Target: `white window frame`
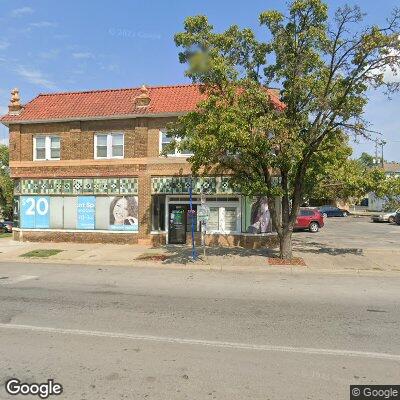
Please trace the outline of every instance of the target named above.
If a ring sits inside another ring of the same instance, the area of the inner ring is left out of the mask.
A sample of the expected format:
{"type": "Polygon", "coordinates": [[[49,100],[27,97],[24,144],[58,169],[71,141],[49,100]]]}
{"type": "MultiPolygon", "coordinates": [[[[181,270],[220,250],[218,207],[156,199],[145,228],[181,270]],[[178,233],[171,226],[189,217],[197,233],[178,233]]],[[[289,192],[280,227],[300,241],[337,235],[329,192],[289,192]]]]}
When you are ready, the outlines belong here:
{"type": "Polygon", "coordinates": [[[124,132],[120,132],[119,131],[115,132],[96,132],[94,135],[94,159],[123,159],[124,157],[125,143],[125,137],[124,132]],[[122,135],[122,156],[112,156],[112,137],[116,135],[122,135]],[[107,136],[107,154],[105,157],[101,157],[97,155],[97,140],[98,136],[107,136]]]}
{"type": "MultiPolygon", "coordinates": [[[[169,157],[189,157],[193,155],[193,153],[182,153],[177,149],[179,148],[175,148],[175,153],[173,154],[167,154],[166,156],[169,157]]],[[[165,155],[160,154],[162,153],[163,135],[168,131],[165,129],[161,129],[159,133],[159,152],[160,156],[164,156],[165,155]]],[[[181,140],[181,138],[177,137],[175,139],[178,144],[181,140]]]]}
{"type": "Polygon", "coordinates": [[[56,158],[52,158],[51,155],[51,139],[53,138],[57,138],[59,139],[60,147],[60,154],[61,152],[61,140],[60,136],[56,135],[37,135],[33,137],[33,160],[36,161],[47,161],[49,160],[54,161],[60,160],[60,157],[56,158]],[[37,151],[36,142],[37,138],[45,138],[45,158],[37,158],[37,154],[36,149],[37,151]]]}
{"type": "Polygon", "coordinates": [[[214,207],[218,208],[219,212],[219,225],[218,230],[211,230],[207,229],[207,233],[213,234],[218,233],[227,234],[240,233],[240,229],[241,215],[240,205],[236,203],[222,203],[216,202],[215,204],[205,203],[210,207],[214,207]],[[225,208],[236,208],[236,230],[232,231],[233,230],[225,230],[225,208]]]}

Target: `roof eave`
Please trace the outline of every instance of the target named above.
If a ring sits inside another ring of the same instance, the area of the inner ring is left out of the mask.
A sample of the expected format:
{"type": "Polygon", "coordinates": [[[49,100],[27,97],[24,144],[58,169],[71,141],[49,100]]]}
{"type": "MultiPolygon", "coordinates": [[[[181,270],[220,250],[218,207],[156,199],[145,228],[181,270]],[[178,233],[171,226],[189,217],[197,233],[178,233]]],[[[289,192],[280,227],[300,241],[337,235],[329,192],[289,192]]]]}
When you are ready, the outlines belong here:
{"type": "Polygon", "coordinates": [[[140,113],[136,114],[124,114],[120,115],[100,116],[77,117],[57,118],[50,119],[28,120],[4,120],[6,121],[0,120],[2,124],[8,127],[12,124],[28,124],[51,123],[83,121],[108,120],[138,118],[168,117],[176,117],[184,115],[191,111],[183,111],[181,112],[153,113],[149,113],[143,114],[140,113]]]}

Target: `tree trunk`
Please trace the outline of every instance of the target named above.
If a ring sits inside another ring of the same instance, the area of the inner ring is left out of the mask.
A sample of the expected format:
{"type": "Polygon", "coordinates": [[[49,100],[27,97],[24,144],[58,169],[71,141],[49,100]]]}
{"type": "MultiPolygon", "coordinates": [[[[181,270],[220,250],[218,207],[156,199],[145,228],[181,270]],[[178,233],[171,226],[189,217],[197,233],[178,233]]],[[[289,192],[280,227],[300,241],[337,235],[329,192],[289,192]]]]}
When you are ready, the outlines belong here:
{"type": "Polygon", "coordinates": [[[280,258],[283,259],[291,259],[292,257],[292,232],[293,231],[284,229],[282,235],[279,235],[280,247],[280,258]]]}

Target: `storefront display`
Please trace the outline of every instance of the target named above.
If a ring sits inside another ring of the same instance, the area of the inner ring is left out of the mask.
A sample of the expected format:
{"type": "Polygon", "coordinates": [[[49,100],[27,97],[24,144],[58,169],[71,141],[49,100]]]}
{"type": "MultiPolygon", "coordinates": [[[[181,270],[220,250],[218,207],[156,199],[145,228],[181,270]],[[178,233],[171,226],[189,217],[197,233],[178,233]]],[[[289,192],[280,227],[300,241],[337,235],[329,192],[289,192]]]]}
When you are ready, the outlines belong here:
{"type": "Polygon", "coordinates": [[[111,230],[121,230],[138,231],[138,200],[137,196],[119,196],[117,197],[111,198],[110,208],[109,211],[110,224],[109,226],[111,230]]]}
{"type": "Polygon", "coordinates": [[[244,197],[242,201],[242,225],[245,232],[255,234],[259,234],[268,233],[272,232],[272,223],[270,213],[268,206],[268,198],[264,196],[258,197],[244,197]]]}
{"type": "Polygon", "coordinates": [[[49,196],[21,196],[20,221],[21,228],[26,228],[45,229],[50,227],[49,208],[49,196]]]}
{"type": "Polygon", "coordinates": [[[96,200],[95,196],[78,196],[77,201],[77,229],[87,229],[91,230],[95,229],[95,216],[96,200]]]}
{"type": "Polygon", "coordinates": [[[125,231],[138,232],[138,196],[116,196],[112,197],[106,196],[16,196],[14,199],[14,220],[19,221],[20,228],[29,229],[56,229],[79,230],[102,230],[125,231]]]}

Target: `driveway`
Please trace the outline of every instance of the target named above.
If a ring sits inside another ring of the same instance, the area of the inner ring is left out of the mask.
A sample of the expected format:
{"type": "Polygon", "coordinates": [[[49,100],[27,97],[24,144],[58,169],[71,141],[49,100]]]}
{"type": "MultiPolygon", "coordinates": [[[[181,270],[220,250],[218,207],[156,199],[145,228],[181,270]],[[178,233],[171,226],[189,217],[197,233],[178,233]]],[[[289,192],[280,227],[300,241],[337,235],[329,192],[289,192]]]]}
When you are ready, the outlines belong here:
{"type": "Polygon", "coordinates": [[[372,223],[368,217],[350,217],[344,218],[329,218],[325,220],[326,224],[317,234],[303,231],[294,233],[294,249],[297,254],[305,259],[310,267],[314,269],[343,270],[368,271],[381,271],[400,272],[400,226],[386,223],[372,223]]]}
{"type": "Polygon", "coordinates": [[[369,217],[355,217],[351,216],[346,218],[326,218],[324,227],[316,235],[308,232],[296,232],[294,235],[296,245],[308,244],[309,245],[319,244],[326,247],[337,248],[362,249],[375,249],[400,250],[400,226],[395,224],[381,223],[372,223],[369,217]]]}

